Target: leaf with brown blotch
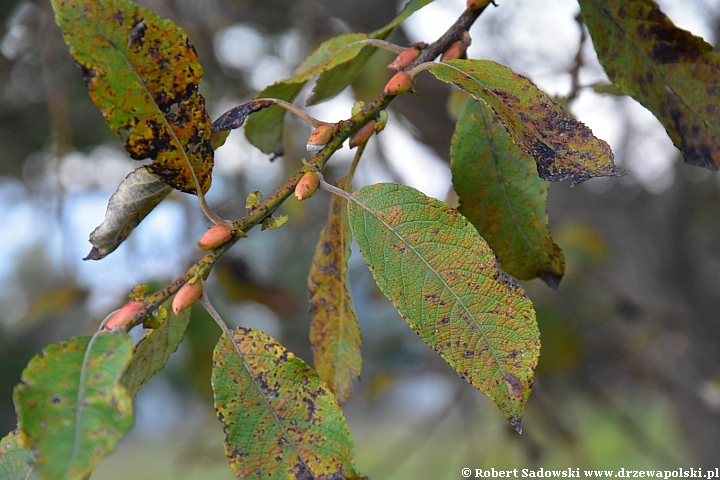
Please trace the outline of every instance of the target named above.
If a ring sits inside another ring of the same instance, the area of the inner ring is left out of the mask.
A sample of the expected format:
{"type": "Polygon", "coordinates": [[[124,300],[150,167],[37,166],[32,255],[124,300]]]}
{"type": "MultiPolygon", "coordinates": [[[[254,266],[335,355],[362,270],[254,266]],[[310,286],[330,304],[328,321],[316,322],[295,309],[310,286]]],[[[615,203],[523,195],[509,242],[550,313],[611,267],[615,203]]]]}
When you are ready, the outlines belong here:
{"type": "Polygon", "coordinates": [[[210,141],[210,120],[205,110],[203,97],[198,92],[202,71],[195,51],[184,32],[172,22],[126,0],[51,0],[56,20],[73,57],[80,67],[91,98],[103,114],[109,126],[120,135],[130,156],[136,160],[150,158],[153,162],[147,168],[173,188],[195,194],[199,185],[203,193],[210,188],[213,163],[213,151],[210,141]]]}
{"type": "MultiPolygon", "coordinates": [[[[362,358],[360,350],[362,340],[348,285],[348,273],[347,269],[352,238],[347,216],[346,200],[334,194],[331,199],[327,223],[320,235],[308,278],[308,285],[311,320],[310,342],[313,348],[315,370],[328,385],[340,403],[347,400],[352,390],[351,379],[359,379],[362,367],[362,358]]],[[[337,182],[340,189],[347,189],[351,183],[347,176],[337,182]]]]}
{"type": "Polygon", "coordinates": [[[716,171],[720,166],[720,74],[720,56],[709,43],[685,30],[677,28],[653,0],[580,0],[581,13],[587,25],[600,61],[609,77],[624,93],[631,96],[649,110],[660,120],[676,147],[681,150],[686,163],[716,171]]]}
{"type": "Polygon", "coordinates": [[[549,232],[546,204],[549,190],[547,182],[539,178],[534,160],[515,145],[491,108],[481,101],[469,98],[461,111],[451,143],[451,168],[454,187],[460,198],[459,211],[471,222],[493,250],[505,272],[519,279],[541,278],[552,288],[556,289],[564,273],[564,257],[562,251],[553,241],[549,232]]]}
{"type": "Polygon", "coordinates": [[[138,168],[129,174],[120,184],[110,198],[103,222],[90,234],[89,240],[93,246],[90,252],[83,260],[100,260],[115,250],[132,232],[149,213],[173,190],[160,180],[157,175],[148,172],[145,166],[138,168]]]}
{"type": "Polygon", "coordinates": [[[337,478],[358,479],[354,464],[354,444],[341,409],[327,386],[310,367],[269,336],[258,330],[240,327],[233,334],[233,338],[223,335],[215,348],[213,355],[212,383],[216,413],[225,433],[225,451],[231,467],[239,478],[255,479],[278,478],[337,478]]]}
{"type": "Polygon", "coordinates": [[[517,430],[521,433],[521,418],[534,381],[534,372],[540,352],[540,338],[533,307],[521,286],[499,271],[493,253],[474,227],[464,217],[444,203],[429,197],[410,187],[394,184],[379,184],[365,187],[357,191],[348,205],[350,226],[362,253],[380,290],[388,297],[411,328],[465,380],[489,396],[517,430]]]}
{"type": "Polygon", "coordinates": [[[535,159],[540,177],[551,182],[572,178],[574,186],[590,178],[602,176],[620,176],[624,174],[613,162],[613,155],[607,143],[595,137],[589,128],[575,120],[527,78],[515,73],[509,68],[489,60],[453,60],[448,62],[429,64],[428,68],[438,79],[455,85],[477,99],[485,101],[497,114],[516,145],[535,159]]]}

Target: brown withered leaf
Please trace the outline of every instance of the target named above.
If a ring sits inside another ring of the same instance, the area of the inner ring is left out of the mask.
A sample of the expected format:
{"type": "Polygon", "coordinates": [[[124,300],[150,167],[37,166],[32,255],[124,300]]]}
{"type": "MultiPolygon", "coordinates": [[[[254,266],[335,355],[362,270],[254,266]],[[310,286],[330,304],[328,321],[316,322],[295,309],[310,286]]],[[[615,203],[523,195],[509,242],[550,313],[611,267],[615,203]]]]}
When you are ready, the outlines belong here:
{"type": "MultiPolygon", "coordinates": [[[[352,238],[347,216],[347,201],[334,194],[331,199],[327,224],[322,231],[316,248],[308,278],[308,285],[311,320],[310,342],[313,348],[315,368],[321,378],[326,382],[340,402],[347,400],[351,392],[351,379],[359,379],[362,367],[362,359],[360,348],[362,341],[348,285],[347,268],[352,238]]],[[[338,187],[344,189],[350,188],[351,181],[345,177],[338,181],[338,187]]]]}

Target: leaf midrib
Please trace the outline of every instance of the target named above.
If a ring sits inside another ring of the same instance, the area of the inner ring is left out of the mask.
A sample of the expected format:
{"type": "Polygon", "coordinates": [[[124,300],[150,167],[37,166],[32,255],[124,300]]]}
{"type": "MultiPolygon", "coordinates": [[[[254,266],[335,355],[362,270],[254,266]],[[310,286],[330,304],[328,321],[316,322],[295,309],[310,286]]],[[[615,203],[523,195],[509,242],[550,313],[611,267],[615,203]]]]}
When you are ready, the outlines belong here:
{"type": "MultiPolygon", "coordinates": [[[[478,330],[486,344],[490,349],[498,371],[502,374],[504,379],[505,370],[502,368],[495,348],[489,340],[484,331],[484,323],[478,322],[475,316],[456,293],[445,280],[425,259],[415,248],[414,245],[405,239],[391,226],[379,217],[375,212],[362,202],[353,194],[350,196],[356,204],[360,206],[366,211],[370,213],[378,222],[382,224],[400,240],[411,249],[416,256],[427,266],[429,270],[437,276],[448,291],[450,291],[462,308],[478,326],[478,330]]],[[[514,404],[511,400],[509,403],[513,414],[517,413],[516,412],[514,404]]],[[[363,216],[363,223],[366,223],[365,216],[363,216]]]]}

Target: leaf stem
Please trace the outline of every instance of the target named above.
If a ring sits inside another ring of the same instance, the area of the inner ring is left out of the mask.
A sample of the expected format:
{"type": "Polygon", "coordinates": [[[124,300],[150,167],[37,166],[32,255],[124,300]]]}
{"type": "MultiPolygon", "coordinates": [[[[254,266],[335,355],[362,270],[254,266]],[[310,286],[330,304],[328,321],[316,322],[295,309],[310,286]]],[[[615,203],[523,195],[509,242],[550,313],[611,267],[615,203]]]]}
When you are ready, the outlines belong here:
{"type": "Polygon", "coordinates": [[[217,324],[223,332],[232,342],[234,337],[232,332],[212,304],[209,299],[206,292],[206,288],[203,287],[200,302],[209,314],[217,324]]]}

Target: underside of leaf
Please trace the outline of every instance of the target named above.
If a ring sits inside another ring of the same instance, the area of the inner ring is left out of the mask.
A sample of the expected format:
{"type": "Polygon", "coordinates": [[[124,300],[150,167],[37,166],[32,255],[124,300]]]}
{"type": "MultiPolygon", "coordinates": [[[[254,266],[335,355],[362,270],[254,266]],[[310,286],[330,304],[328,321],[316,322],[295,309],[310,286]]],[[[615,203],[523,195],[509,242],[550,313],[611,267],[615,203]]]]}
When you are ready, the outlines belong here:
{"type": "Polygon", "coordinates": [[[461,111],[451,143],[451,167],[454,187],[460,198],[459,210],[477,229],[493,250],[505,272],[519,279],[542,278],[552,289],[557,287],[564,273],[564,257],[562,251],[552,240],[548,226],[546,203],[549,189],[547,182],[539,178],[534,160],[515,145],[491,108],[481,101],[470,98],[461,111]]]}

